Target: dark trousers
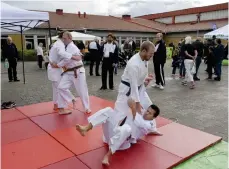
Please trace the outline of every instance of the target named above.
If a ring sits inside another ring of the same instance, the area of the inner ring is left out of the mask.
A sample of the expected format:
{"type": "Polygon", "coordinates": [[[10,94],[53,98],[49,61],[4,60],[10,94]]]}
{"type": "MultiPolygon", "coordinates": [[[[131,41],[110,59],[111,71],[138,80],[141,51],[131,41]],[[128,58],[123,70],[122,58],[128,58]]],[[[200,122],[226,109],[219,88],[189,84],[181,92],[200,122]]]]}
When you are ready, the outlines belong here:
{"type": "Polygon", "coordinates": [[[196,74],[195,72],[194,77],[197,77],[198,73],[198,70],[202,61],[202,60],[201,56],[197,56],[196,61],[196,74]]]}
{"type": "Polygon", "coordinates": [[[182,60],[180,67],[180,76],[185,76],[185,71],[184,60],[182,60]]]}
{"type": "Polygon", "coordinates": [[[216,62],[215,69],[216,72],[215,72],[218,78],[221,78],[221,73],[222,61],[221,61],[217,63],[216,62]]]}
{"type": "Polygon", "coordinates": [[[13,61],[9,60],[8,77],[10,81],[15,80],[17,80],[17,72],[16,67],[17,69],[17,63],[16,58],[15,60],[11,60],[13,61]]]}
{"type": "Polygon", "coordinates": [[[208,78],[212,78],[213,71],[212,73],[212,71],[214,66],[212,62],[208,61],[207,66],[208,78]]]}
{"type": "Polygon", "coordinates": [[[45,65],[46,71],[49,63],[50,62],[45,62],[45,65]]]}
{"type": "Polygon", "coordinates": [[[103,88],[107,88],[107,74],[109,71],[109,88],[113,88],[114,87],[113,82],[113,74],[114,68],[112,64],[112,60],[111,62],[110,58],[103,58],[102,69],[102,86],[103,88]]]}
{"type": "Polygon", "coordinates": [[[158,86],[160,83],[163,87],[165,85],[164,74],[164,64],[159,63],[155,63],[154,61],[154,68],[156,79],[156,83],[158,86]]]}
{"type": "Polygon", "coordinates": [[[95,62],[96,64],[96,65],[95,69],[96,75],[99,75],[99,71],[100,59],[96,59],[98,60],[91,60],[90,63],[90,75],[93,75],[93,68],[95,62]]]}
{"type": "Polygon", "coordinates": [[[42,63],[43,59],[42,55],[38,55],[38,64],[39,68],[42,68],[42,63]]]}
{"type": "Polygon", "coordinates": [[[172,74],[175,75],[176,73],[176,71],[177,67],[175,65],[172,70],[172,74]]]}

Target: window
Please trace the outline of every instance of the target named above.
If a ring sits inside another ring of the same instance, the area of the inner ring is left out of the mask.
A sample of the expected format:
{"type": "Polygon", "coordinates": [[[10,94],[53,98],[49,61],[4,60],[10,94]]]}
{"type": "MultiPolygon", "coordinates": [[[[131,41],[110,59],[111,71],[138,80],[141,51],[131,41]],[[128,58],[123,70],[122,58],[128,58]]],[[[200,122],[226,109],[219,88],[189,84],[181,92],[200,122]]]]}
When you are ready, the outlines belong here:
{"type": "Polygon", "coordinates": [[[142,40],[142,42],[147,41],[147,38],[143,37],[142,40]]]}
{"type": "Polygon", "coordinates": [[[38,46],[40,42],[41,43],[42,43],[44,48],[46,48],[46,39],[38,39],[38,46]]]}
{"type": "Polygon", "coordinates": [[[140,39],[138,38],[137,37],[135,42],[136,44],[136,48],[140,48],[140,39]]]}
{"type": "Polygon", "coordinates": [[[149,40],[149,41],[153,42],[154,38],[150,37],[149,40]]]}
{"type": "Polygon", "coordinates": [[[25,40],[26,48],[28,51],[30,49],[34,49],[34,40],[33,36],[25,36],[25,40]]]}

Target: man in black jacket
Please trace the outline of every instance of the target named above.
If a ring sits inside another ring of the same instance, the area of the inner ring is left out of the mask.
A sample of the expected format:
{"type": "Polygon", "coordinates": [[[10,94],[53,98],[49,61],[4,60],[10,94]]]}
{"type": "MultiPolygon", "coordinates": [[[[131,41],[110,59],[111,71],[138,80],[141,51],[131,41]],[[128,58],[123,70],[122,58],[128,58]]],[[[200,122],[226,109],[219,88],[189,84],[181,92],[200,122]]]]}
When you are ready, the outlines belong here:
{"type": "Polygon", "coordinates": [[[20,81],[17,77],[17,72],[16,67],[17,69],[18,52],[16,46],[12,41],[12,38],[10,37],[7,38],[7,43],[3,48],[3,56],[4,60],[7,59],[9,63],[8,74],[9,82],[12,82],[14,80],[16,82],[20,81]],[[12,75],[13,73],[13,77],[12,75]]]}
{"type": "Polygon", "coordinates": [[[101,51],[102,51],[102,55],[103,59],[102,64],[102,88],[101,86],[100,90],[106,90],[107,88],[107,72],[109,72],[109,87],[112,91],[114,89],[113,74],[115,64],[118,62],[118,49],[117,45],[113,41],[113,36],[112,34],[108,34],[107,38],[107,42],[103,44],[101,51]]]}
{"type": "Polygon", "coordinates": [[[199,81],[200,80],[197,75],[198,74],[198,70],[200,65],[202,61],[204,46],[205,45],[201,42],[201,38],[199,36],[197,39],[193,44],[194,46],[197,50],[198,54],[196,60],[196,64],[195,62],[196,66],[196,73],[194,75],[194,79],[195,81],[199,81]]]}
{"type": "Polygon", "coordinates": [[[157,87],[161,89],[162,91],[164,88],[165,83],[164,76],[164,65],[166,62],[166,49],[165,42],[164,42],[162,33],[158,33],[156,36],[157,40],[156,45],[156,53],[155,51],[153,59],[155,75],[156,79],[156,84],[154,85],[151,86],[153,87],[157,87]]]}
{"type": "Polygon", "coordinates": [[[221,71],[222,63],[224,56],[225,52],[224,54],[224,47],[221,43],[221,40],[219,39],[214,40],[216,41],[216,46],[214,50],[215,62],[215,68],[217,77],[214,78],[214,80],[219,81],[221,80],[221,71]]]}

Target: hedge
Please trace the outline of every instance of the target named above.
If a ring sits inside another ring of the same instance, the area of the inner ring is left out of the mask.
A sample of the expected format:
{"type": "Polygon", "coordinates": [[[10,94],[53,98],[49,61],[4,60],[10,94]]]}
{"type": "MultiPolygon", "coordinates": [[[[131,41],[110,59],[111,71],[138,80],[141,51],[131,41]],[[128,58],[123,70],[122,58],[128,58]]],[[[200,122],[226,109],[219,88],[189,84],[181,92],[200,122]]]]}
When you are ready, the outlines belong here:
{"type": "MultiPolygon", "coordinates": [[[[24,57],[24,61],[37,61],[37,57],[36,52],[35,50],[25,50],[23,51],[24,57]]],[[[20,49],[18,52],[20,60],[22,60],[22,52],[20,49]]]]}

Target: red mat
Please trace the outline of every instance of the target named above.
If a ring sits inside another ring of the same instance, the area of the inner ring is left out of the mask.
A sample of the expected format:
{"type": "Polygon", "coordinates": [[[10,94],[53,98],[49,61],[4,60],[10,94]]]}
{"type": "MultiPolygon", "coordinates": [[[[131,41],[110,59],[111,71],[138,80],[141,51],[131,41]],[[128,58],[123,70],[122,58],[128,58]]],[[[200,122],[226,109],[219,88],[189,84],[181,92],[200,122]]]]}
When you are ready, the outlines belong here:
{"type": "MultiPolygon", "coordinates": [[[[144,142],[140,140],[140,142],[135,145],[134,145],[129,149],[122,151],[117,151],[117,153],[112,156],[110,163],[109,169],[166,169],[172,166],[177,163],[181,160],[181,158],[174,155],[144,142]]],[[[101,162],[103,158],[107,151],[107,147],[102,147],[102,148],[77,156],[80,160],[81,160],[88,166],[92,169],[103,169],[101,162]]]]}
{"type": "MultiPolygon", "coordinates": [[[[90,96],[90,104],[92,112],[92,114],[99,110],[104,108],[106,107],[110,107],[114,108],[114,102],[99,98],[94,96],[90,96]]],[[[81,101],[80,98],[77,98],[77,109],[83,112],[84,112],[84,109],[81,101]]]]}
{"type": "Polygon", "coordinates": [[[75,127],[74,127],[54,132],[51,133],[52,136],[69,149],[77,155],[93,150],[101,147],[105,145],[104,144],[102,140],[102,129],[101,127],[97,127],[90,131],[90,133],[89,131],[85,137],[83,137],[76,131],[75,127]]]}
{"type": "Polygon", "coordinates": [[[68,128],[75,126],[77,123],[82,124],[87,124],[88,122],[87,120],[88,116],[87,116],[83,113],[77,110],[73,110],[72,113],[73,114],[65,115],[60,115],[57,113],[50,114],[41,116],[32,117],[31,120],[33,121],[42,128],[48,132],[51,132],[57,130],[68,128]]]}
{"type": "Polygon", "coordinates": [[[184,158],[190,157],[191,156],[217,142],[221,140],[222,138],[203,132],[177,123],[171,123],[167,125],[160,128],[159,127],[159,131],[163,133],[163,136],[154,137],[148,136],[142,139],[145,141],[151,144],[178,156],[184,158]]]}
{"type": "Polygon", "coordinates": [[[65,148],[52,138],[51,137],[46,135],[47,136],[40,136],[25,140],[6,145],[2,147],[2,168],[5,169],[37,169],[45,166],[68,158],[73,156],[73,154],[65,148]]]}
{"type": "Polygon", "coordinates": [[[52,113],[56,113],[55,112],[53,109],[53,102],[43,102],[45,103],[40,103],[36,104],[28,105],[20,107],[17,107],[17,109],[23,113],[25,115],[29,117],[31,117],[35,116],[48,114],[52,113]]]}
{"type": "Polygon", "coordinates": [[[1,123],[10,122],[8,121],[13,121],[17,120],[24,119],[27,117],[24,115],[16,109],[14,108],[11,109],[1,110],[1,123]]]}
{"type": "Polygon", "coordinates": [[[158,116],[156,119],[156,124],[158,129],[159,128],[168,124],[172,123],[172,121],[162,117],[158,116]]]}
{"type": "Polygon", "coordinates": [[[90,169],[78,159],[75,157],[71,157],[71,158],[58,162],[54,164],[48,165],[50,166],[43,167],[40,169],[90,169]]]}
{"type": "Polygon", "coordinates": [[[48,134],[44,131],[30,120],[28,119],[22,119],[24,120],[12,121],[14,122],[3,123],[1,126],[2,135],[2,140],[1,144],[3,145],[21,140],[30,138],[36,136],[44,134],[48,134]]]}
{"type": "MultiPolygon", "coordinates": [[[[72,169],[70,168],[88,169],[87,167],[94,169],[98,169],[102,168],[101,161],[107,150],[105,145],[102,140],[102,128],[98,127],[89,132],[84,138],[76,131],[74,127],[76,123],[83,124],[87,123],[87,116],[83,112],[81,101],[79,101],[78,111],[74,111],[69,115],[61,115],[53,112],[53,103],[49,102],[19,107],[17,109],[3,110],[2,113],[2,168],[7,169],[37,169],[43,167],[43,169],[72,169]],[[41,130],[43,129],[51,134],[51,136],[41,130]],[[73,158],[74,154],[79,156],[73,158]],[[28,120],[27,115],[32,121],[28,120]]],[[[165,169],[170,168],[218,141],[222,139],[221,138],[175,123],[170,120],[160,117],[156,118],[158,130],[162,132],[164,136],[147,136],[136,145],[125,151],[119,151],[112,157],[110,169],[165,169]]],[[[106,107],[113,107],[115,103],[92,96],[90,98],[92,113],[106,107]]]]}

